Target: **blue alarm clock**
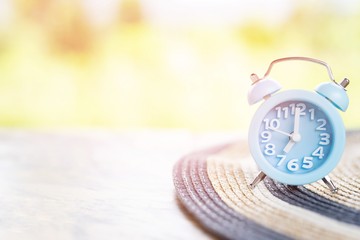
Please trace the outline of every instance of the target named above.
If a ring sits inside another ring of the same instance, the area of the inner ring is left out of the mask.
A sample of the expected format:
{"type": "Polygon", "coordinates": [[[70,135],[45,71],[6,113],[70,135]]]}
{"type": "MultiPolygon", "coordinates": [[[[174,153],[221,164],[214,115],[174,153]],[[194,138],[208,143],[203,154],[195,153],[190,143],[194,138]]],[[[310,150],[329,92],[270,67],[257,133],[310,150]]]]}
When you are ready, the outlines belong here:
{"type": "Polygon", "coordinates": [[[345,128],[342,120],[337,110],[346,111],[349,103],[349,99],[345,89],[349,82],[346,78],[339,84],[335,81],[330,67],[324,61],[305,57],[290,57],[273,60],[263,78],[259,78],[256,74],[251,74],[252,86],[248,94],[248,101],[250,105],[265,100],[255,113],[250,125],[248,139],[250,151],[253,157],[261,171],[251,184],[252,189],[267,176],[281,183],[292,185],[302,185],[312,183],[322,179],[332,192],[336,192],[337,188],[327,175],[333,170],[340,161],[345,145],[345,128]],[[290,60],[298,60],[314,62],[325,66],[331,81],[322,83],[316,87],[315,91],[297,90],[289,90],[277,93],[281,88],[280,84],[268,76],[274,64],[290,60]]]}

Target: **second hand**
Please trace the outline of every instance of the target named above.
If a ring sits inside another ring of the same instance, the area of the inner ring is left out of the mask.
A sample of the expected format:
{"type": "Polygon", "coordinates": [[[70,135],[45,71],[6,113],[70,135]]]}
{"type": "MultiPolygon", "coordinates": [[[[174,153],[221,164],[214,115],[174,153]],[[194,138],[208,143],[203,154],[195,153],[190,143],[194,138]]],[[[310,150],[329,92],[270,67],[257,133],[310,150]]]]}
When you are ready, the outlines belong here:
{"type": "Polygon", "coordinates": [[[291,134],[285,132],[277,129],[275,128],[269,127],[270,130],[274,131],[287,136],[291,137],[291,134]]]}

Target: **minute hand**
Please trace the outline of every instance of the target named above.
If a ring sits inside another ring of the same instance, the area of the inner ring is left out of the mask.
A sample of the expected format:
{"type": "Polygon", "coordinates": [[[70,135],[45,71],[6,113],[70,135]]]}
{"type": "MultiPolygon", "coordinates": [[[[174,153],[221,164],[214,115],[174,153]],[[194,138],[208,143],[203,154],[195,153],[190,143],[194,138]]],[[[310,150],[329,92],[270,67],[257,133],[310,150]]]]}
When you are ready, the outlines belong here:
{"type": "Polygon", "coordinates": [[[300,114],[300,108],[296,108],[295,110],[294,123],[294,129],[293,134],[299,134],[299,130],[300,114]]]}
{"type": "Polygon", "coordinates": [[[295,110],[294,123],[294,130],[290,137],[290,139],[288,143],[283,150],[284,152],[288,153],[292,148],[295,144],[295,143],[300,141],[301,139],[301,134],[300,136],[299,131],[300,113],[300,108],[296,108],[295,110]]]}

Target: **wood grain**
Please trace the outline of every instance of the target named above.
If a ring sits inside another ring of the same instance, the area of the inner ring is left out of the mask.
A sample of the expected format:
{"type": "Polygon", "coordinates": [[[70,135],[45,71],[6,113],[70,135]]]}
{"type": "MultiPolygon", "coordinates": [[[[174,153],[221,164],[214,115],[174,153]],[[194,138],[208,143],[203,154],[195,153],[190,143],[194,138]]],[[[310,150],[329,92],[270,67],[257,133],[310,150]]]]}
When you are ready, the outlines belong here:
{"type": "Polygon", "coordinates": [[[205,232],[179,207],[175,196],[172,178],[172,167],[179,158],[188,152],[244,137],[240,134],[219,133],[195,135],[185,131],[161,131],[113,132],[102,130],[78,130],[46,131],[0,130],[0,239],[132,239],[210,239],[209,235],[205,232]]]}

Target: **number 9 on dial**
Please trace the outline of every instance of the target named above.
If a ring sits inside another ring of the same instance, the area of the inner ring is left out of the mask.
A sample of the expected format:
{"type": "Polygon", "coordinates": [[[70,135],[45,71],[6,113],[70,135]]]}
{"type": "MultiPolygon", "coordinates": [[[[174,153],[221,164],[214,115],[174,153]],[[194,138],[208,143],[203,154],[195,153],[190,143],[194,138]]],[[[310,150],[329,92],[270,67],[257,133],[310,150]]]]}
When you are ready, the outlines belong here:
{"type": "Polygon", "coordinates": [[[274,95],[263,103],[256,112],[251,123],[249,133],[249,142],[250,150],[256,162],[261,170],[270,177],[283,183],[293,185],[301,185],[311,183],[323,178],[336,167],[341,157],[345,144],[345,129],[339,114],[332,104],[325,98],[316,93],[303,90],[289,90],[274,95]]]}

